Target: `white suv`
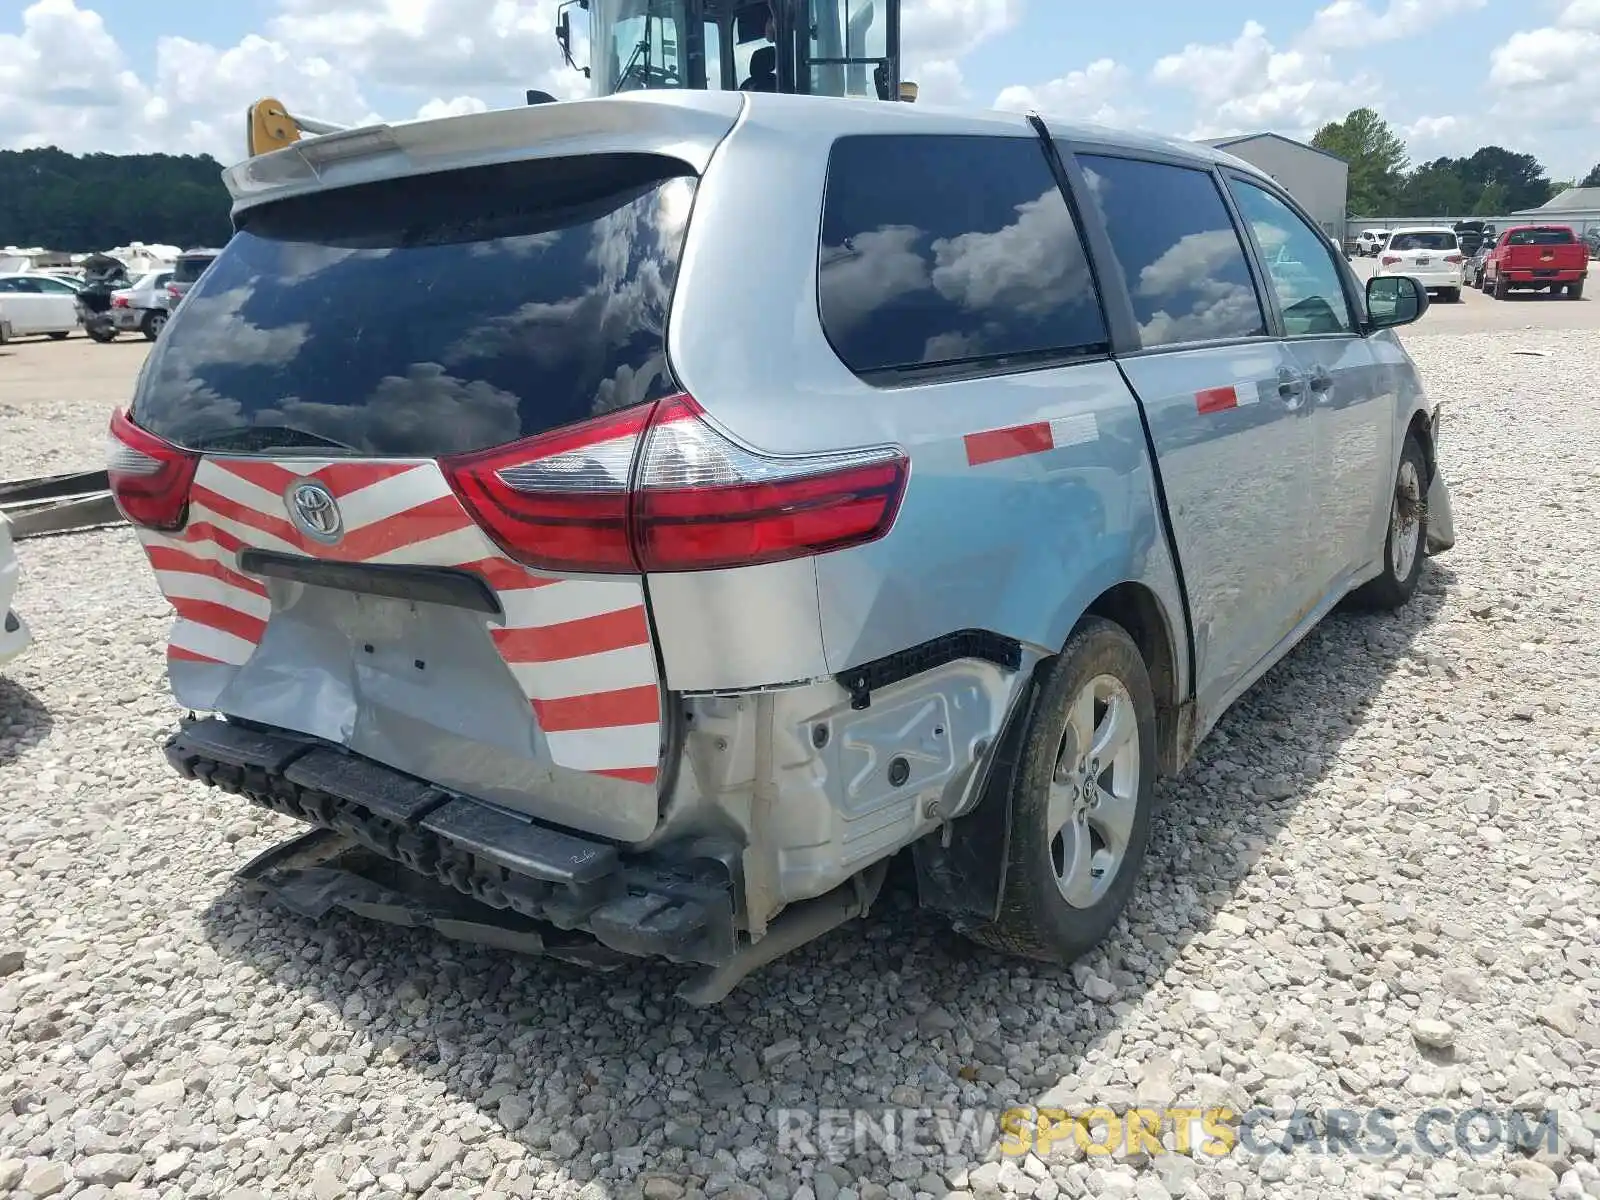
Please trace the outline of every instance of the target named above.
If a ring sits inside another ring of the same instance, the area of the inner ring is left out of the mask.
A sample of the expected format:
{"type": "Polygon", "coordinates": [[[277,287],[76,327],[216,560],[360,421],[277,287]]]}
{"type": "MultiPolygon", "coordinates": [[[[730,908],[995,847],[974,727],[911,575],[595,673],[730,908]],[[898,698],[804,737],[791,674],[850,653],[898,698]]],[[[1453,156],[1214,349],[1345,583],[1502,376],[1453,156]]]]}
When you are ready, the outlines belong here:
{"type": "Polygon", "coordinates": [[[1459,302],[1463,286],[1463,257],[1456,232],[1446,227],[1408,227],[1393,231],[1381,252],[1375,275],[1401,275],[1416,279],[1427,291],[1437,293],[1447,302],[1459,302]]]}
{"type": "Polygon", "coordinates": [[[1357,253],[1364,256],[1375,256],[1389,237],[1389,231],[1381,229],[1370,229],[1362,232],[1356,239],[1357,253]]]}

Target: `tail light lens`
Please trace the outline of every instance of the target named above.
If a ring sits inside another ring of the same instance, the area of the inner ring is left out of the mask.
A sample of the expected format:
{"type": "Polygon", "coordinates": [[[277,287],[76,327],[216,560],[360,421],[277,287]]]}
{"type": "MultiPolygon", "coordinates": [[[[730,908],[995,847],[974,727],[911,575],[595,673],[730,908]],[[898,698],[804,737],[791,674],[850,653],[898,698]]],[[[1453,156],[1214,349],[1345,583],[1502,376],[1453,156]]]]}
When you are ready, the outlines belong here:
{"type": "Polygon", "coordinates": [[[177,285],[169,284],[166,288],[167,295],[173,300],[177,300],[181,298],[181,291],[177,285]]]}
{"type": "Polygon", "coordinates": [[[448,481],[477,523],[508,555],[529,566],[559,571],[628,572],[635,570],[628,531],[630,473],[639,441],[650,415],[650,407],[638,407],[490,450],[440,460],[448,481]]]}
{"type": "Polygon", "coordinates": [[[1459,254],[1445,255],[1444,261],[1447,263],[1456,264],[1463,262],[1463,256],[1459,254]]]}
{"type": "Polygon", "coordinates": [[[516,560],[541,569],[600,573],[690,571],[768,563],[861,545],[887,534],[897,515],[910,468],[906,456],[891,447],[802,456],[769,456],[744,448],[713,427],[693,398],[685,394],[500,448],[440,461],[453,488],[484,531],[516,560]]]}
{"type": "Polygon", "coordinates": [[[111,302],[111,306],[117,308],[125,308],[129,307],[129,302],[126,297],[118,296],[113,296],[111,302]]]}
{"type": "Polygon", "coordinates": [[[740,446],[712,427],[693,398],[682,394],[659,402],[650,425],[637,480],[634,539],[640,570],[651,572],[700,570],[767,563],[856,546],[883,536],[895,521],[910,465],[902,453],[889,448],[789,457],[765,456],[740,446]]]}
{"type": "Polygon", "coordinates": [[[1400,257],[1392,255],[1384,255],[1381,260],[1382,264],[1387,266],[1397,264],[1401,261],[1400,257]]]}
{"type": "Polygon", "coordinates": [[[131,523],[155,530],[176,530],[185,523],[190,492],[200,456],[177,447],[137,426],[119,409],[112,416],[107,451],[107,468],[111,490],[119,508],[131,523]]]}

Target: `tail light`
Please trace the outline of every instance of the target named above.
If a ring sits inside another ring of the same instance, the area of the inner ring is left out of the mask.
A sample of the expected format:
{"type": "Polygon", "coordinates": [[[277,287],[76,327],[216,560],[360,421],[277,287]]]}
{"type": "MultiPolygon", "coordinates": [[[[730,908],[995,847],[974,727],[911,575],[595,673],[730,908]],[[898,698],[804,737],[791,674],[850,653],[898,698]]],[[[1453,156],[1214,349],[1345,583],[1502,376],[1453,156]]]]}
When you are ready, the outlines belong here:
{"type": "Polygon", "coordinates": [[[1386,266],[1400,263],[1402,261],[1399,256],[1391,255],[1384,255],[1381,260],[1382,264],[1386,266]]]}
{"type": "Polygon", "coordinates": [[[1463,256],[1459,254],[1445,255],[1444,261],[1447,263],[1460,264],[1463,260],[1463,256]]]}
{"type": "Polygon", "coordinates": [[[169,284],[166,288],[167,295],[174,301],[181,299],[182,292],[177,285],[169,284]]]}
{"type": "Polygon", "coordinates": [[[716,429],[693,398],[683,394],[493,450],[446,459],[440,462],[455,491],[484,530],[511,556],[530,566],[557,571],[618,572],[694,571],[775,562],[860,545],[883,536],[894,524],[909,472],[909,460],[895,448],[880,448],[801,456],[766,456],[740,445],[716,429]]]}
{"type": "Polygon", "coordinates": [[[111,302],[111,306],[117,308],[125,308],[129,307],[129,302],[127,298],[122,296],[113,296],[111,302]]]}
{"type": "Polygon", "coordinates": [[[131,523],[155,530],[173,530],[181,528],[186,520],[189,495],[200,456],[175,446],[137,426],[119,409],[112,416],[107,450],[107,468],[111,490],[120,510],[131,523]]]}
{"type": "Polygon", "coordinates": [[[635,570],[629,536],[630,474],[638,443],[652,412],[649,407],[636,407],[490,450],[440,460],[446,477],[476,522],[506,553],[529,566],[566,571],[623,572],[635,570]]]}

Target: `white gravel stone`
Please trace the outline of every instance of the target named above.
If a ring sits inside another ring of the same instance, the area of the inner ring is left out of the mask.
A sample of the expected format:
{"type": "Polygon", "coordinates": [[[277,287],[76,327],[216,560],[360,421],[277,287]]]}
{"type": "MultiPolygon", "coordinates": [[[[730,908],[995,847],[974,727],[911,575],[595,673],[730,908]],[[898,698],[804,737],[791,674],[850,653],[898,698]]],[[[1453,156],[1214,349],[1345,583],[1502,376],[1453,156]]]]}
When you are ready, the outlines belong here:
{"type": "Polygon", "coordinates": [[[1432,1018],[1418,1018],[1412,1025],[1412,1036],[1418,1044],[1429,1049],[1446,1050],[1453,1046],[1456,1034],[1454,1027],[1448,1022],[1432,1018]]]}
{"type": "MultiPolygon", "coordinates": [[[[169,614],[129,533],[121,530],[23,542],[20,605],[38,640],[0,679],[0,1193],[207,1200],[301,1197],[684,1197],[813,1195],[819,1200],[1003,1195],[1244,1198],[1600,1193],[1594,1154],[1600,1115],[1600,645],[1600,400],[1600,347],[1591,334],[1538,333],[1546,358],[1512,356],[1530,334],[1406,337],[1434,397],[1448,402],[1442,455],[1454,490],[1460,545],[1426,570],[1417,602],[1397,616],[1333,615],[1229,713],[1182,778],[1164,784],[1148,864],[1122,928],[1073,972],[978,954],[892,893],[871,918],[779,960],[714,1011],[685,1010],[669,994],[682,972],[656,963],[603,977],[338,916],[311,922],[251,900],[230,882],[234,869],[300,827],[171,775],[160,746],[178,714],[164,689],[162,653],[169,614]],[[1027,1163],[985,1161],[987,1146],[923,1155],[866,1147],[826,1161],[780,1145],[777,1108],[1004,1108],[1042,1101],[1126,1108],[1169,1094],[1174,1104],[1390,1106],[1408,1117],[1435,1105],[1560,1112],[1560,1152],[1540,1159],[1405,1158],[1377,1165],[1233,1156],[1219,1163],[1087,1158],[1070,1139],[1027,1163]]],[[[13,475],[94,462],[110,397],[97,383],[54,424],[31,412],[4,448],[13,475]]]]}

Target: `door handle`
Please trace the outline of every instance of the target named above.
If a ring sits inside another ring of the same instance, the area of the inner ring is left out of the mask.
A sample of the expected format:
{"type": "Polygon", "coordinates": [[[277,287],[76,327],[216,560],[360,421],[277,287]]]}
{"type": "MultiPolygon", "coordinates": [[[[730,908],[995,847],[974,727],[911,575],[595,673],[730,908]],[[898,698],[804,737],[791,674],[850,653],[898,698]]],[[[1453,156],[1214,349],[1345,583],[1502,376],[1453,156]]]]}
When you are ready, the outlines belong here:
{"type": "Polygon", "coordinates": [[[1297,409],[1303,401],[1306,387],[1306,380],[1302,375],[1287,368],[1280,368],[1277,374],[1278,383],[1277,388],[1280,397],[1290,409],[1297,409]]]}

